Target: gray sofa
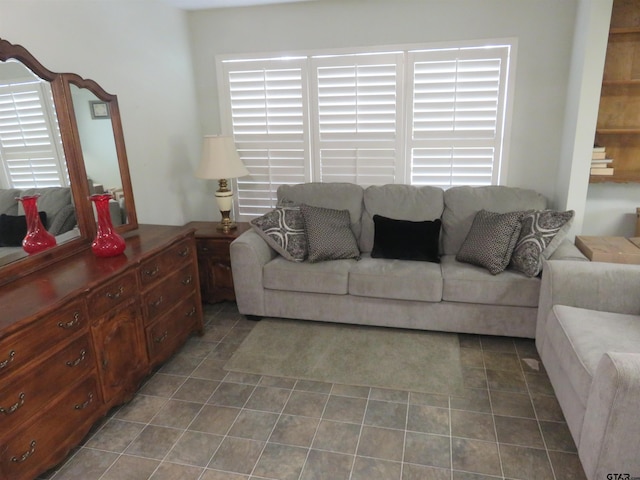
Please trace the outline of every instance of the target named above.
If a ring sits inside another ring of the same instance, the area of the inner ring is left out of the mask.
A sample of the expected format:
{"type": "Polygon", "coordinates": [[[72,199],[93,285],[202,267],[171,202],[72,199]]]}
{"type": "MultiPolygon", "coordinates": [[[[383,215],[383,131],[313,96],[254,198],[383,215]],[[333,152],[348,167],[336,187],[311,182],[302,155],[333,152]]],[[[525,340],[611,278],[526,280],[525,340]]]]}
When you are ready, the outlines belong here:
{"type": "MultiPolygon", "coordinates": [[[[547,200],[535,191],[500,186],[482,187],[456,187],[445,190],[433,187],[390,185],[363,188],[354,184],[332,183],[312,183],[279,187],[277,199],[331,209],[345,209],[349,211],[351,226],[362,254],[360,259],[333,260],[316,263],[290,261],[277,254],[255,230],[245,232],[231,244],[231,260],[238,309],[242,314],[347,323],[533,338],[535,334],[540,281],[539,277],[530,278],[519,272],[508,270],[494,276],[484,268],[456,261],[456,256],[470,229],[476,213],[482,209],[498,213],[547,208],[547,200]],[[440,263],[372,258],[375,214],[395,219],[418,221],[441,219],[440,263]]],[[[564,240],[551,256],[555,259],[585,259],[573,244],[564,240]]]]}
{"type": "Polygon", "coordinates": [[[640,416],[638,410],[640,403],[640,266],[604,263],[566,262],[551,261],[544,264],[536,336],[536,345],[568,424],[586,474],[589,480],[599,480],[614,477],[607,474],[626,474],[614,478],[640,478],[640,416]]]}
{"type": "MultiPolygon", "coordinates": [[[[39,211],[46,211],[46,221],[45,228],[60,240],[70,235],[77,222],[70,187],[46,187],[21,190],[17,189],[0,189],[0,215],[18,216],[25,214],[21,204],[17,201],[16,197],[39,194],[37,205],[39,211]]],[[[0,250],[0,258],[22,250],[22,246],[2,246],[0,250]]]]}

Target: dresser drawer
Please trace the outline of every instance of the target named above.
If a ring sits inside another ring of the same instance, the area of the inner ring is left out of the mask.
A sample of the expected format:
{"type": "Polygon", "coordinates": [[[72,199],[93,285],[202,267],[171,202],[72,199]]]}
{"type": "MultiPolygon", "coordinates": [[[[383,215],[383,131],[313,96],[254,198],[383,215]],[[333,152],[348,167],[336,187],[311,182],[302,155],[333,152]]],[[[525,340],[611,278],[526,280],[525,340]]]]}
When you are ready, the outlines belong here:
{"type": "Polygon", "coordinates": [[[190,264],[164,279],[153,287],[143,295],[143,302],[145,314],[145,323],[149,324],[169,310],[180,301],[193,293],[197,284],[196,278],[197,274],[195,265],[190,264]]]}
{"type": "Polygon", "coordinates": [[[193,295],[186,299],[151,325],[146,328],[147,343],[151,366],[154,366],[164,362],[185,340],[194,328],[195,324],[199,317],[199,311],[201,307],[197,300],[197,296],[193,295]]]}
{"type": "Polygon", "coordinates": [[[152,284],[157,281],[161,280],[182,267],[186,264],[193,262],[195,251],[193,238],[189,237],[179,242],[163,252],[156,255],[142,263],[139,268],[139,277],[143,288],[152,284]]]}
{"type": "Polygon", "coordinates": [[[97,418],[100,413],[101,404],[95,378],[90,377],[68,392],[57,401],[46,408],[24,428],[7,441],[0,452],[0,478],[15,480],[30,480],[40,473],[44,465],[52,465],[63,459],[68,450],[85,436],[90,426],[97,418]]]}
{"type": "Polygon", "coordinates": [[[7,431],[24,423],[41,410],[44,405],[48,404],[54,394],[72,384],[78,379],[88,373],[95,370],[95,362],[91,342],[88,335],[83,335],[49,358],[38,364],[34,368],[11,377],[0,389],[0,431],[7,431]]]}
{"type": "Polygon", "coordinates": [[[88,319],[83,301],[75,301],[66,305],[56,312],[42,317],[26,328],[11,336],[0,340],[0,378],[4,377],[10,373],[31,362],[44,351],[81,331],[87,331],[88,319]]]}
{"type": "Polygon", "coordinates": [[[134,297],[137,292],[136,275],[135,270],[132,270],[101,286],[89,294],[87,302],[89,310],[94,318],[107,312],[117,306],[126,302],[134,297]]]}

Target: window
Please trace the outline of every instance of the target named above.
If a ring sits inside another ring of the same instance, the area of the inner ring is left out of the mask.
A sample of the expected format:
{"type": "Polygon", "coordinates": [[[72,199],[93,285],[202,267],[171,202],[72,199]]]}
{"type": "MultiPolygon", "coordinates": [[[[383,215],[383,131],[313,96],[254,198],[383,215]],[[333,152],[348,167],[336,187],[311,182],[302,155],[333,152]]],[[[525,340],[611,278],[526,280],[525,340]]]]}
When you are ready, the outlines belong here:
{"type": "Polygon", "coordinates": [[[37,80],[4,84],[0,86],[0,157],[3,169],[0,173],[1,183],[8,187],[22,189],[38,187],[68,186],[68,180],[60,136],[51,91],[48,83],[37,80]]]}
{"type": "Polygon", "coordinates": [[[511,44],[502,45],[412,49],[328,55],[303,55],[287,58],[243,59],[219,58],[223,123],[234,136],[239,153],[251,175],[237,180],[238,217],[246,220],[262,214],[274,207],[278,185],[306,182],[353,182],[364,186],[397,183],[440,186],[498,184],[503,166],[506,113],[511,44]]]}

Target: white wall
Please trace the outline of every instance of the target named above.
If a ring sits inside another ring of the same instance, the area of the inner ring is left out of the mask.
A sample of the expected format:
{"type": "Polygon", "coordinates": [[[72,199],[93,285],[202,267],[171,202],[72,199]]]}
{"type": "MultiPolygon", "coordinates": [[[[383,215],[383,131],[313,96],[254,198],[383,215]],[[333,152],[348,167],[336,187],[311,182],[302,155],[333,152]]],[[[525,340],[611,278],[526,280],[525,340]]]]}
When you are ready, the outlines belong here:
{"type": "Polygon", "coordinates": [[[49,69],[58,72],[73,72],[96,81],[108,92],[118,96],[139,222],[181,225],[192,219],[207,218],[214,201],[207,196],[205,185],[193,175],[200,150],[201,134],[198,119],[188,38],[186,14],[159,1],[98,0],[92,1],[2,0],[0,4],[0,36],[27,49],[49,69]]]}
{"type": "Polygon", "coordinates": [[[582,232],[588,208],[587,197],[591,155],[599,106],[599,101],[612,5],[613,0],[581,0],[578,7],[568,90],[561,157],[557,174],[555,203],[558,209],[573,209],[576,213],[572,227],[572,235],[582,232]]]}
{"type": "Polygon", "coordinates": [[[220,133],[215,63],[216,54],[267,52],[285,53],[298,50],[380,45],[406,44],[492,38],[516,37],[518,41],[515,92],[507,185],[534,188],[550,198],[555,198],[555,179],[561,157],[562,135],[577,4],[577,0],[558,1],[554,0],[447,0],[322,0],[304,3],[189,12],[189,21],[201,124],[205,133],[220,133]]]}

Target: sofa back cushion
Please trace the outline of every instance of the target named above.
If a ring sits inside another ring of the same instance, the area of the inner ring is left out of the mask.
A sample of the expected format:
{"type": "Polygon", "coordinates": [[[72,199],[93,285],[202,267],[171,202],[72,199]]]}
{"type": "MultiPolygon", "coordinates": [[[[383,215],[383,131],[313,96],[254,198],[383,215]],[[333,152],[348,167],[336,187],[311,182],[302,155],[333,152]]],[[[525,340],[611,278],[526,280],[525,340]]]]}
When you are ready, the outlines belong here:
{"type": "Polygon", "coordinates": [[[17,189],[0,189],[0,214],[4,214],[13,216],[18,215],[18,201],[14,199],[20,196],[21,191],[17,189]]]}
{"type": "Polygon", "coordinates": [[[324,183],[314,182],[294,185],[281,185],[277,191],[277,195],[278,203],[286,201],[329,209],[342,210],[348,210],[350,218],[352,230],[357,240],[361,235],[361,220],[363,205],[363,198],[364,188],[358,185],[349,183],[324,183]]]}
{"type": "Polygon", "coordinates": [[[390,184],[381,186],[370,186],[364,190],[364,211],[362,217],[362,232],[359,243],[361,252],[371,252],[374,242],[374,225],[373,216],[377,215],[396,220],[422,221],[440,219],[443,213],[444,204],[443,189],[427,186],[416,186],[396,184],[390,184]]]}
{"type": "Polygon", "coordinates": [[[544,210],[547,206],[547,201],[544,196],[532,190],[513,187],[499,186],[489,186],[477,187],[462,186],[450,188],[444,192],[444,209],[442,217],[442,231],[441,235],[443,254],[457,254],[469,231],[476,215],[481,209],[497,213],[504,213],[516,211],[537,210],[544,210]]]}
{"type": "MultiPolygon", "coordinates": [[[[49,228],[59,212],[64,211],[66,216],[68,210],[67,206],[72,204],[72,197],[70,187],[47,187],[45,188],[32,188],[23,190],[20,196],[26,196],[39,194],[40,196],[37,201],[38,211],[44,211],[47,215],[47,223],[46,228],[49,228]]],[[[19,209],[19,214],[24,216],[24,210],[20,202],[19,209]]]]}

